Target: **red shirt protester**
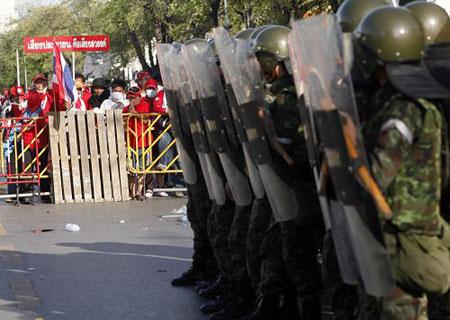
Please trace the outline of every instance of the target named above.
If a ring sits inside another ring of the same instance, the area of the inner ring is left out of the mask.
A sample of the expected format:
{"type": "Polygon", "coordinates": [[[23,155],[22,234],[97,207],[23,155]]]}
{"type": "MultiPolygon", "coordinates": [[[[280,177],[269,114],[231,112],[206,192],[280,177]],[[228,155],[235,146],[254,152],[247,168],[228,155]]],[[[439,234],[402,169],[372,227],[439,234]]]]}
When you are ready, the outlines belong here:
{"type": "Polygon", "coordinates": [[[148,79],[145,85],[146,95],[145,101],[146,100],[150,105],[150,113],[166,114],[167,112],[164,106],[164,90],[160,90],[158,93],[158,85],[155,79],[148,79]]]}
{"type": "MultiPolygon", "coordinates": [[[[147,147],[151,145],[152,138],[151,129],[147,132],[149,125],[150,120],[144,117],[134,116],[130,116],[128,121],[130,145],[133,149],[137,148],[147,147]]],[[[145,114],[150,113],[150,104],[146,100],[141,97],[141,90],[137,87],[132,87],[127,91],[127,96],[130,101],[130,105],[124,108],[123,113],[130,113],[145,114]]]]}
{"type": "MultiPolygon", "coordinates": [[[[12,113],[12,117],[22,117],[22,116],[25,111],[25,109],[19,104],[13,102],[11,103],[12,107],[11,109],[12,113]]],[[[25,94],[25,92],[23,88],[19,86],[17,87],[15,86],[11,88],[10,97],[11,95],[11,100],[18,96],[22,98],[24,98],[25,94]]]]}
{"type": "MultiPolygon", "coordinates": [[[[44,75],[38,75],[33,78],[34,88],[28,91],[24,98],[27,102],[27,107],[22,117],[45,117],[49,111],[61,110],[61,106],[55,105],[54,102],[55,100],[53,91],[47,88],[47,80],[44,75]]],[[[30,148],[35,148],[35,143],[31,143],[36,136],[36,132],[33,128],[28,130],[24,130],[23,135],[23,139],[25,147],[30,145],[30,148]]],[[[49,138],[49,132],[47,127],[37,139],[37,145],[40,150],[48,144],[49,138]]],[[[37,122],[37,134],[47,125],[47,119],[39,119],[37,122]]]]}

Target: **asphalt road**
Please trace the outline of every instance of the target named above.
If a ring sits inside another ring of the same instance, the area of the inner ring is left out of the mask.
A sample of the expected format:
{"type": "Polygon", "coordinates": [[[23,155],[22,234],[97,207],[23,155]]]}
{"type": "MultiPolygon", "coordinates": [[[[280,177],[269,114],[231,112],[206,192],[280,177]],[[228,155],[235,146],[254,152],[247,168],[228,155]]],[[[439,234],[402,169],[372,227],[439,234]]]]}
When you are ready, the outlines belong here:
{"type": "Polygon", "coordinates": [[[192,253],[192,234],[189,227],[171,218],[161,220],[160,216],[166,214],[186,203],[186,199],[155,199],[142,203],[138,202],[60,206],[49,205],[16,207],[0,203],[0,320],[16,319],[75,320],[93,319],[118,320],[142,320],[146,319],[171,320],[193,320],[208,319],[197,310],[204,301],[198,297],[191,288],[172,288],[169,282],[189,267],[192,253]],[[66,223],[76,223],[81,227],[81,232],[73,233],[64,230],[66,223]],[[37,229],[53,229],[54,231],[35,234],[29,231],[37,229]]]}

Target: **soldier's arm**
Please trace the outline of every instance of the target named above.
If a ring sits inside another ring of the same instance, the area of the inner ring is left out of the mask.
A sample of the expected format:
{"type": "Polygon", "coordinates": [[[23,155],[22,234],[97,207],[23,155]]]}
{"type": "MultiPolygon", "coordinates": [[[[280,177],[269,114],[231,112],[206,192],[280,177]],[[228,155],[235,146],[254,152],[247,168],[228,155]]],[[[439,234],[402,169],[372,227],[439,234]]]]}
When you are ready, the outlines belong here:
{"type": "Polygon", "coordinates": [[[388,109],[381,123],[375,145],[370,154],[371,166],[374,176],[382,190],[386,190],[395,177],[397,173],[421,129],[423,122],[421,108],[412,101],[402,100],[394,100],[388,109]]]}

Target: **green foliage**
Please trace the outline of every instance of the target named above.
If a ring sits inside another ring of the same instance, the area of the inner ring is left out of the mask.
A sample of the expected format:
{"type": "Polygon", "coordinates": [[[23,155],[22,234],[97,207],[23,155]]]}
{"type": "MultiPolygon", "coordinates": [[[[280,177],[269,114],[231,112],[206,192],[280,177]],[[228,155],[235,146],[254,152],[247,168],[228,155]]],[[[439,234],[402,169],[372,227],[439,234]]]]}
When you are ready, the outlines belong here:
{"type": "MultiPolygon", "coordinates": [[[[137,57],[143,68],[149,71],[156,68],[153,61],[146,61],[145,48],[153,49],[155,40],[159,42],[185,41],[190,38],[210,36],[212,28],[225,24],[225,15],[224,0],[72,0],[65,0],[58,6],[32,6],[25,9],[20,17],[12,23],[9,29],[0,36],[0,86],[10,86],[15,84],[16,72],[15,50],[19,48],[23,68],[23,38],[37,36],[81,35],[108,34],[111,39],[111,49],[117,58],[117,66],[123,66],[137,57]]],[[[228,16],[233,34],[246,27],[256,27],[267,24],[289,25],[290,20],[300,18],[335,9],[340,0],[228,0],[228,16]]],[[[51,54],[33,54],[25,56],[29,76],[51,70],[51,54]]],[[[77,71],[82,71],[84,53],[77,53],[77,71]]],[[[112,70],[112,74],[118,71],[112,70]]]]}

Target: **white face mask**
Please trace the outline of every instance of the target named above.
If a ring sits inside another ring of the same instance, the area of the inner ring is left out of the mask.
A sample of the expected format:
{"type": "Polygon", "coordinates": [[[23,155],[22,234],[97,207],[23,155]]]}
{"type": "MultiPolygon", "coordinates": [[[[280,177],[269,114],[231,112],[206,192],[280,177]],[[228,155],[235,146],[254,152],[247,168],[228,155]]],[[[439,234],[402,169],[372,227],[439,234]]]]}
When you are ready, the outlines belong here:
{"type": "Polygon", "coordinates": [[[124,100],[124,98],[125,98],[123,93],[119,92],[112,92],[111,96],[111,100],[114,102],[120,102],[124,100]]]}
{"type": "Polygon", "coordinates": [[[46,93],[48,88],[43,88],[42,90],[37,90],[39,89],[35,90],[39,93],[46,93]]]}
{"type": "Polygon", "coordinates": [[[150,98],[155,98],[157,94],[157,91],[155,90],[146,90],[147,97],[150,98]]]}

